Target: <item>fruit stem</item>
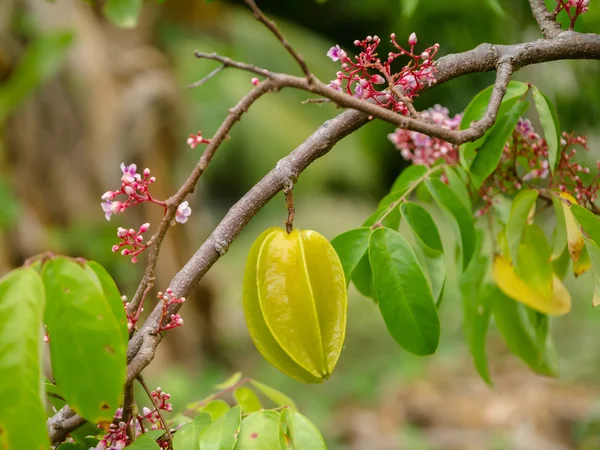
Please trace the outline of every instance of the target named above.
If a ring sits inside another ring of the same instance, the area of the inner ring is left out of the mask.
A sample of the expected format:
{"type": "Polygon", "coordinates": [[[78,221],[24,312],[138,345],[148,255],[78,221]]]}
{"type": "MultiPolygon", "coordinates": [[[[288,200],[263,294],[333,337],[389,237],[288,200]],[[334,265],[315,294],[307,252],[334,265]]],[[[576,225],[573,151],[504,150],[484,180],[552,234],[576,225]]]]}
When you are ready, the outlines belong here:
{"type": "Polygon", "coordinates": [[[285,187],[284,191],[286,199],[286,205],[288,212],[288,216],[286,222],[285,221],[286,226],[286,230],[288,234],[292,232],[293,228],[293,223],[295,215],[294,203],[292,193],[293,187],[285,187]]]}

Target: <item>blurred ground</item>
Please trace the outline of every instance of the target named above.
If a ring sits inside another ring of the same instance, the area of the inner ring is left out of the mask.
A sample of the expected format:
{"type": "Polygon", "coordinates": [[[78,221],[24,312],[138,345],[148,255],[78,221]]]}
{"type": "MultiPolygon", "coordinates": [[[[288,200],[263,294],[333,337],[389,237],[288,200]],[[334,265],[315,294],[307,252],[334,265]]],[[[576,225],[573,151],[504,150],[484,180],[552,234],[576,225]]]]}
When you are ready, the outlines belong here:
{"type": "MultiPolygon", "coordinates": [[[[147,1],[140,26],[132,31],[116,30],[103,19],[99,8],[79,0],[1,0],[0,5],[0,84],[6,81],[34,40],[60,30],[69,30],[74,40],[58,72],[0,122],[0,276],[32,254],[47,250],[98,260],[110,270],[125,294],[133,294],[144,259],[136,266],[110,251],[118,226],[137,226],[146,221],[156,224],[162,212],[151,208],[134,210],[105,222],[99,204],[102,193],[117,186],[121,161],[150,167],[157,178],[154,194],[162,199],[174,192],[200,154],[184,145],[188,134],[200,130],[209,137],[232,105],[251,88],[249,75],[227,70],[199,89],[189,91],[184,87],[206,75],[216,65],[193,58],[193,50],[214,51],[277,71],[298,72],[290,58],[246,10],[233,2],[168,0],[162,4],[147,1]]],[[[591,310],[588,274],[568,281],[575,301],[573,313],[551,324],[561,360],[561,379],[549,380],[531,375],[506,349],[493,329],[490,335],[489,350],[495,388],[488,388],[476,375],[461,336],[461,302],[451,282],[441,309],[443,333],[439,354],[421,359],[402,352],[388,335],[376,307],[351,289],[348,337],[340,362],[331,380],[319,386],[299,385],[265,364],[249,341],[241,307],[241,279],[248,248],[262,230],[285,221],[284,199],[279,195],[250,223],[225,257],[221,258],[181,310],[187,325],[168,334],[146,378],[172,393],[176,408],[210,394],[213,385],[238,370],[284,391],[296,400],[302,412],[319,426],[332,449],[436,449],[551,450],[600,448],[598,392],[600,310],[591,310]]],[[[310,0],[257,0],[273,16],[320,79],[333,79],[338,66],[324,56],[328,48],[337,43],[350,50],[352,41],[370,34],[407,36],[414,30],[425,47],[439,41],[441,55],[469,49],[482,42],[512,43],[540,36],[524,2],[464,0],[455,3],[442,0],[330,0],[322,5],[310,0]]],[[[301,105],[307,94],[285,91],[261,100],[232,132],[231,137],[219,151],[190,202],[194,214],[186,226],[173,228],[162,250],[156,289],[161,290],[233,204],[282,157],[337,111],[330,105],[301,105]]],[[[361,224],[405,165],[386,138],[392,127],[374,122],[348,138],[303,174],[296,188],[297,227],[315,229],[329,238],[361,224]]],[[[530,67],[516,74],[517,79],[534,83],[556,101],[563,129],[590,136],[591,160],[598,159],[600,103],[599,62],[576,61],[530,67]]],[[[441,102],[453,113],[461,111],[478,91],[492,82],[494,74],[480,74],[453,81],[422,96],[415,105],[422,109],[441,102]]],[[[599,29],[600,9],[592,7],[580,22],[581,32],[599,29]]]]}

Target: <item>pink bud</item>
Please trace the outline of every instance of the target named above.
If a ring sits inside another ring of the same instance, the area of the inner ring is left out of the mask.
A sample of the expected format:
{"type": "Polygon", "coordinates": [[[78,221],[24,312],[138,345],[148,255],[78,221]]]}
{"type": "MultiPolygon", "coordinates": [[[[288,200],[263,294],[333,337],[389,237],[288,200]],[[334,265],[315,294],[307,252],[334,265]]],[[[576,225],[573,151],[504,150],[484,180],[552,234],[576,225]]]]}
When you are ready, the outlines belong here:
{"type": "Polygon", "coordinates": [[[117,235],[120,239],[121,238],[127,235],[128,231],[124,228],[120,227],[118,227],[117,235]]]}
{"type": "Polygon", "coordinates": [[[425,60],[428,60],[430,56],[429,52],[425,51],[421,54],[421,58],[425,60]]]}
{"type": "Polygon", "coordinates": [[[148,223],[144,223],[141,227],[140,225],[139,231],[140,233],[144,233],[147,232],[150,226],[150,224],[148,223]]]}
{"type": "Polygon", "coordinates": [[[156,180],[157,179],[153,176],[151,177],[150,177],[149,181],[150,183],[154,183],[156,180]]]}
{"type": "Polygon", "coordinates": [[[355,46],[360,46],[361,44],[362,43],[358,40],[355,40],[354,43],[355,46]]]}
{"type": "Polygon", "coordinates": [[[108,191],[104,193],[101,198],[103,199],[101,200],[111,200],[115,198],[116,194],[116,193],[112,191],[108,191]]]}
{"type": "Polygon", "coordinates": [[[135,263],[133,264],[137,263],[137,258],[138,257],[134,256],[131,261],[133,262],[131,263],[135,263]]]}
{"type": "Polygon", "coordinates": [[[258,78],[254,77],[251,80],[252,84],[256,86],[259,85],[260,82],[258,78]]]}
{"type": "Polygon", "coordinates": [[[150,174],[151,173],[149,168],[145,168],[143,172],[144,177],[148,177],[150,174]]]}
{"type": "Polygon", "coordinates": [[[143,236],[139,235],[137,237],[136,235],[135,241],[139,243],[143,241],[143,236]]]}
{"type": "Polygon", "coordinates": [[[135,195],[135,189],[130,186],[125,186],[124,190],[127,195],[132,196],[134,193],[135,195]]]}
{"type": "Polygon", "coordinates": [[[416,33],[413,32],[409,37],[408,41],[409,45],[413,46],[416,45],[417,41],[417,38],[416,33]]]}
{"type": "Polygon", "coordinates": [[[130,250],[128,249],[124,249],[121,251],[121,255],[125,256],[129,254],[130,252],[130,250]]]}
{"type": "Polygon", "coordinates": [[[112,248],[112,252],[117,252],[119,250],[119,246],[118,245],[114,245],[112,248]]]}
{"type": "Polygon", "coordinates": [[[390,37],[393,41],[396,37],[395,33],[391,33],[390,37]]]}

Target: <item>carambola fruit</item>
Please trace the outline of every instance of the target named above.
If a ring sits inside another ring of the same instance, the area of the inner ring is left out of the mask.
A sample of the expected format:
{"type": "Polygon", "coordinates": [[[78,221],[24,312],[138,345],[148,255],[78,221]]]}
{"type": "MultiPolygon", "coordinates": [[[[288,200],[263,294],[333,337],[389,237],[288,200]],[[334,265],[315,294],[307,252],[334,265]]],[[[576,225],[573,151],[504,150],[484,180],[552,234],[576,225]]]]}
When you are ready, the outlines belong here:
{"type": "Polygon", "coordinates": [[[344,342],[347,316],[347,292],[343,269],[337,253],[327,239],[315,231],[305,230],[294,230],[289,234],[281,228],[275,227],[264,231],[254,243],[249,254],[245,272],[243,295],[244,310],[250,335],[257,349],[274,367],[297,380],[309,383],[318,383],[329,377],[337,362],[344,342]]]}

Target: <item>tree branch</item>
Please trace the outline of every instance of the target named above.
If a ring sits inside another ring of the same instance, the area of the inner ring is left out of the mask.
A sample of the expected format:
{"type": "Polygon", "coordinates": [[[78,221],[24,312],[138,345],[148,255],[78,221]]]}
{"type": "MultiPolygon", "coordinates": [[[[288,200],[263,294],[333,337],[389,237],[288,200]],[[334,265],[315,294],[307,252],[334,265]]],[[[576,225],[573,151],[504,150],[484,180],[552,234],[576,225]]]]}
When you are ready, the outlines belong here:
{"type": "Polygon", "coordinates": [[[544,0],[528,0],[534,17],[537,22],[542,33],[546,39],[551,39],[555,37],[563,31],[559,23],[557,24],[555,14],[547,10],[544,0]]]}
{"type": "MultiPolygon", "coordinates": [[[[288,75],[274,74],[254,67],[251,71],[269,78],[257,86],[233,108],[213,138],[188,179],[175,195],[167,201],[168,210],[152,240],[147,268],[141,283],[130,305],[130,310],[135,312],[144,292],[152,281],[161,242],[173,219],[178,204],[195,189],[196,183],[231,128],[254,101],[267,92],[286,86],[295,87],[321,95],[344,107],[353,108],[326,122],[302,144],[282,160],[238,202],[230,210],[210,236],[171,281],[170,286],[177,297],[186,297],[204,275],[220,257],[226,253],[230,245],[250,220],[268,201],[293,180],[315,160],[326,154],[338,141],[368,123],[371,115],[403,127],[435,136],[454,143],[462,143],[482,136],[487,122],[493,122],[512,71],[528,65],[563,59],[600,59],[600,35],[564,32],[554,38],[510,46],[483,44],[473,50],[440,58],[437,63],[436,86],[463,75],[497,69],[497,77],[491,100],[481,125],[443,135],[436,126],[410,118],[404,117],[380,107],[333,90],[322,83],[288,75]]],[[[152,360],[163,335],[158,333],[163,306],[159,304],[129,342],[128,357],[127,383],[131,383],[152,360]]],[[[57,442],[85,421],[66,406],[47,421],[51,442],[57,442]]],[[[174,315],[182,304],[173,304],[168,313],[174,315]]]]}

